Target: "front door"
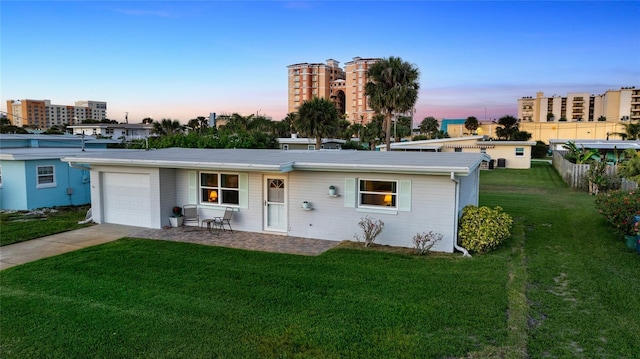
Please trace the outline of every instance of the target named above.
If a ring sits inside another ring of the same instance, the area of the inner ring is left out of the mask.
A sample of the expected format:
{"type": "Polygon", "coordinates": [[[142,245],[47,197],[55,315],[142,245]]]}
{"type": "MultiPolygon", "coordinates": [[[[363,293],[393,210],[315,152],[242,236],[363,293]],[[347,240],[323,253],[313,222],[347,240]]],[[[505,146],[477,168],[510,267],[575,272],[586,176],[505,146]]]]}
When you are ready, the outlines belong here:
{"type": "Polygon", "coordinates": [[[286,177],[269,176],[265,177],[264,202],[264,230],[270,231],[287,232],[287,215],[286,202],[286,177]]]}

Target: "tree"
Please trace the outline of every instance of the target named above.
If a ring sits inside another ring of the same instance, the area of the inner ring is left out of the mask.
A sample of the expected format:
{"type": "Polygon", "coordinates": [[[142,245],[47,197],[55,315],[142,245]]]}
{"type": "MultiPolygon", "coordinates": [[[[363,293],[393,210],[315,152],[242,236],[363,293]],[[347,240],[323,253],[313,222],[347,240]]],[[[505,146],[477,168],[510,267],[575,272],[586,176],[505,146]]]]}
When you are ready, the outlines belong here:
{"type": "Polygon", "coordinates": [[[428,138],[431,139],[433,134],[437,132],[439,128],[439,124],[437,120],[433,117],[430,116],[423,119],[419,126],[420,132],[422,134],[426,134],[430,137],[428,138]]]}
{"type": "Polygon", "coordinates": [[[369,144],[370,150],[375,150],[375,146],[377,145],[384,134],[383,126],[384,122],[384,116],[379,114],[378,114],[368,123],[364,127],[361,132],[361,143],[365,143],[369,144]]]}
{"type": "Polygon", "coordinates": [[[596,149],[585,149],[584,146],[578,147],[573,141],[569,141],[562,147],[568,150],[564,157],[569,161],[576,164],[584,164],[596,159],[600,152],[596,149]]]}
{"type": "Polygon", "coordinates": [[[339,116],[334,104],[329,100],[323,98],[315,97],[308,101],[304,101],[298,110],[298,115],[294,127],[307,137],[316,139],[316,150],[320,150],[323,137],[331,137],[335,135],[338,129],[338,124],[339,116]]]}
{"type": "Polygon", "coordinates": [[[618,164],[617,174],[621,177],[626,178],[633,181],[640,182],[640,153],[633,149],[626,149],[624,152],[624,160],[618,164]]]}
{"type": "Polygon", "coordinates": [[[394,132],[395,142],[400,142],[401,138],[409,137],[411,135],[412,125],[412,121],[411,117],[405,116],[399,116],[395,121],[395,127],[394,132]]]}
{"type": "Polygon", "coordinates": [[[180,124],[178,120],[163,119],[159,122],[153,122],[153,126],[152,133],[156,134],[160,136],[172,135],[181,132],[183,128],[181,124],[180,124]]]}
{"type": "Polygon", "coordinates": [[[412,109],[417,100],[419,85],[419,71],[415,66],[407,62],[402,61],[400,57],[389,57],[381,60],[373,64],[368,71],[368,76],[370,80],[365,86],[365,92],[368,97],[370,107],[375,111],[385,116],[384,124],[386,149],[390,151],[391,125],[392,118],[395,114],[407,112],[412,109]]]}
{"type": "Polygon", "coordinates": [[[476,117],[472,116],[469,116],[465,121],[464,126],[472,135],[478,129],[479,125],[479,123],[476,117]]]}
{"type": "Polygon", "coordinates": [[[518,121],[515,117],[507,115],[502,117],[498,120],[498,124],[502,126],[496,127],[496,135],[501,139],[508,140],[512,140],[515,135],[519,132],[518,121]]]}

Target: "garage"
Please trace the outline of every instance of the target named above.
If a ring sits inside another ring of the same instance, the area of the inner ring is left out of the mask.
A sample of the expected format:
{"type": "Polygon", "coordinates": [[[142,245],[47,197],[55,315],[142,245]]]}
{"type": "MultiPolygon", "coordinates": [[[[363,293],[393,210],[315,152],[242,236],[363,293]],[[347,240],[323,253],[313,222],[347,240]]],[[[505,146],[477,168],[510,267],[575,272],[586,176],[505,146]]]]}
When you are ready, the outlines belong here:
{"type": "Polygon", "coordinates": [[[109,223],[145,227],[151,227],[150,192],[150,178],[148,174],[125,173],[103,173],[102,181],[103,193],[102,201],[103,203],[104,222],[109,223]]]}

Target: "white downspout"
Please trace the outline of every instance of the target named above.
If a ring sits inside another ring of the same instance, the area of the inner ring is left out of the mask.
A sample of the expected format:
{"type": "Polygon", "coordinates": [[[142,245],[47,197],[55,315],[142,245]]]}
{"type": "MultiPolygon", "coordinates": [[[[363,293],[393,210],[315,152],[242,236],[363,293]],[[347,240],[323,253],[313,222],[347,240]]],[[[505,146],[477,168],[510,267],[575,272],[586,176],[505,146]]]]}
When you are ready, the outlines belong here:
{"type": "Polygon", "coordinates": [[[454,248],[459,251],[463,252],[463,257],[471,257],[470,253],[465,248],[460,246],[457,244],[458,232],[458,221],[459,199],[459,180],[455,177],[455,173],[451,171],[450,176],[451,180],[455,183],[455,190],[454,213],[454,248]]]}

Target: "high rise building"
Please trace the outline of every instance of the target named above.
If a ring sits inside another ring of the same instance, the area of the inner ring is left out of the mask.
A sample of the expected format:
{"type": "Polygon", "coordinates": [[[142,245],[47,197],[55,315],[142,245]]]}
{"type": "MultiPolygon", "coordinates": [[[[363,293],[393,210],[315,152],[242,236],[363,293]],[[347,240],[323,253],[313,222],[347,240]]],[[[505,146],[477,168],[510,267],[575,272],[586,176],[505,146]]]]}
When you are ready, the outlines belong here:
{"type": "Polygon", "coordinates": [[[587,92],[568,93],[566,97],[556,96],[546,97],[543,92],[538,92],[535,97],[523,97],[518,100],[518,118],[525,122],[544,122],[565,121],[569,122],[592,121],[606,121],[615,122],[633,120],[640,121],[640,90],[633,87],[623,87],[618,90],[609,90],[600,95],[591,95],[587,92]]]}
{"type": "Polygon", "coordinates": [[[7,117],[12,124],[19,127],[31,127],[39,129],[47,129],[53,126],[72,125],[80,124],[85,120],[95,120],[100,121],[106,119],[107,103],[98,101],[76,101],[74,105],[52,105],[50,100],[36,100],[25,99],[21,100],[7,100],[7,117]]]}
{"type": "Polygon", "coordinates": [[[375,58],[366,59],[355,56],[352,61],[345,63],[345,70],[339,66],[339,62],[333,59],[326,60],[326,63],[300,63],[287,66],[288,70],[288,113],[297,112],[299,107],[303,102],[317,97],[331,100],[335,105],[340,115],[345,115],[347,120],[353,123],[367,124],[373,117],[374,112],[369,106],[364,88],[368,80],[367,73],[369,66],[381,59],[375,58]]]}

